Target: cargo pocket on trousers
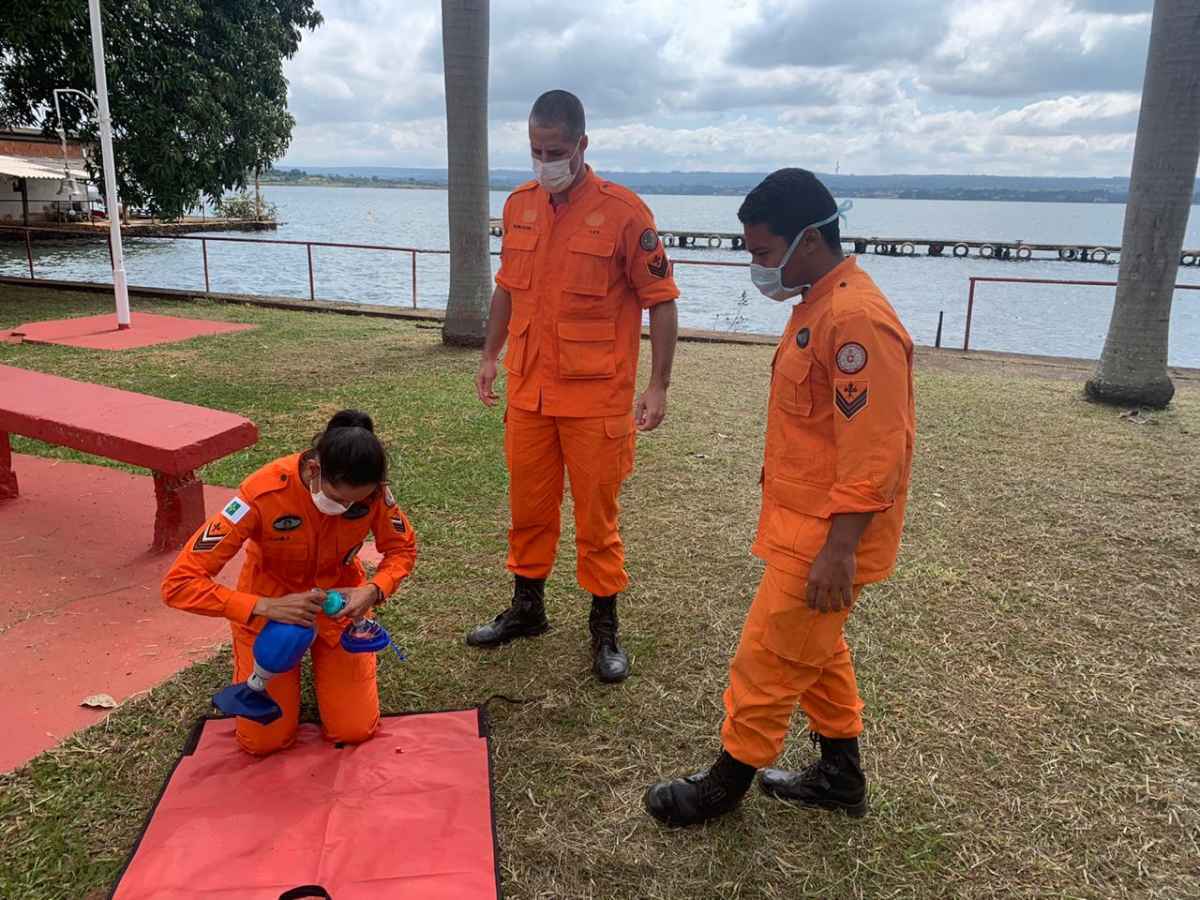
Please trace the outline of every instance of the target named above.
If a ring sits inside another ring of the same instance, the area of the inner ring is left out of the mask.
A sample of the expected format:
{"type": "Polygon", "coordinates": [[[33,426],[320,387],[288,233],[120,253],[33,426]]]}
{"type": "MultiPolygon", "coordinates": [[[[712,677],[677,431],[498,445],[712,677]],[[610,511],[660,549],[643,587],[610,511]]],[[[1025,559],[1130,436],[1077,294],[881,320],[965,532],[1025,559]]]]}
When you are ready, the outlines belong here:
{"type": "Polygon", "coordinates": [[[605,465],[601,483],[620,483],[633,471],[635,434],[632,413],[619,416],[604,417],[605,442],[610,448],[610,458],[614,461],[610,467],[605,465]]]}

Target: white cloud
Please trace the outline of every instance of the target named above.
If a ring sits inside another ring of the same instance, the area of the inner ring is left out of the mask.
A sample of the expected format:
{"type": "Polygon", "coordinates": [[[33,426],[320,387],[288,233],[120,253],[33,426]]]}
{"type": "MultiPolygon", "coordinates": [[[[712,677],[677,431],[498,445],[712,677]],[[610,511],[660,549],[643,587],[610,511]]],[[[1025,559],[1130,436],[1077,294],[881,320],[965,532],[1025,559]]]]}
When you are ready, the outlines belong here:
{"type": "MultiPolygon", "coordinates": [[[[1149,27],[1149,0],[973,0],[952,6],[941,0],[734,0],[728,4],[633,0],[493,0],[491,9],[490,150],[492,167],[525,167],[528,159],[524,116],[537,93],[556,86],[576,91],[587,105],[592,161],[607,169],[764,170],[787,164],[865,173],[1127,174],[1149,27]]],[[[431,0],[399,4],[377,0],[322,0],[325,25],[307,37],[288,67],[291,108],[299,123],[286,161],[290,164],[436,166],[445,164],[440,4],[431,0]]]]}

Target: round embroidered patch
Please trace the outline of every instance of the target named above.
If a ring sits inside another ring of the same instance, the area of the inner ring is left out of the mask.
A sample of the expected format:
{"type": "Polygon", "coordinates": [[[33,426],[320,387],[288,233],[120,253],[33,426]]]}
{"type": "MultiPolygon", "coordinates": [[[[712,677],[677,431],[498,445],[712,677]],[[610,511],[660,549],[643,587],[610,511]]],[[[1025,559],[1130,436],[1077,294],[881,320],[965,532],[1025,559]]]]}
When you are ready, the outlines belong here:
{"type": "Polygon", "coordinates": [[[866,350],[861,344],[854,342],[849,342],[842,345],[836,353],[836,364],[843,373],[852,375],[861,371],[867,365],[868,355],[866,350]]]}
{"type": "Polygon", "coordinates": [[[807,347],[810,341],[811,334],[810,329],[806,327],[799,330],[796,336],[796,343],[798,347],[802,349],[807,347]]]}
{"type": "Polygon", "coordinates": [[[640,246],[644,251],[649,252],[653,250],[658,246],[659,238],[655,230],[651,228],[647,228],[642,233],[639,239],[640,246]]]}

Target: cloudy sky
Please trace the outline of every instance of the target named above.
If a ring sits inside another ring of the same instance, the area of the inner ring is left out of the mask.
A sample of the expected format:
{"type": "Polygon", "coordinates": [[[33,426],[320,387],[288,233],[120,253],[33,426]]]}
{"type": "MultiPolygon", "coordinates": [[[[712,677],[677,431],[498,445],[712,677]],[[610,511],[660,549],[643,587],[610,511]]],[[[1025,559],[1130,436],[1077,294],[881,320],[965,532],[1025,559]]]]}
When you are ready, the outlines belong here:
{"type": "MultiPolygon", "coordinates": [[[[788,164],[859,174],[920,173],[1128,175],[1149,33],[1151,0],[576,0],[491,0],[490,155],[493,168],[520,168],[529,165],[525,121],[531,101],[543,90],[562,87],[580,95],[588,111],[589,161],[606,170],[767,170],[788,164]]],[[[439,0],[317,0],[326,22],[287,65],[296,132],[285,162],[294,165],[445,166],[444,104],[439,0]]]]}

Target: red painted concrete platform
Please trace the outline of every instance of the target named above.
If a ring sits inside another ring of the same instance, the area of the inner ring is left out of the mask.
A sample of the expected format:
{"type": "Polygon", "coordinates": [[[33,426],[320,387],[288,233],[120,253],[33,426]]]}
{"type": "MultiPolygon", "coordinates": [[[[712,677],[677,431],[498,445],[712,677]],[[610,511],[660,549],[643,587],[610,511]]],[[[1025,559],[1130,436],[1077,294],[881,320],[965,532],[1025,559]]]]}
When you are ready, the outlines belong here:
{"type": "MultiPolygon", "coordinates": [[[[0,503],[0,709],[0,772],[15,768],[75,732],[104,718],[106,711],[80,708],[80,700],[104,692],[119,702],[156,685],[193,662],[211,655],[229,635],[227,622],[170,610],[160,600],[159,583],[175,554],[152,555],[145,549],[154,518],[151,479],[93,466],[15,455],[14,466],[20,477],[21,496],[0,503]]],[[[230,488],[204,488],[208,511],[218,510],[234,494],[230,488]]],[[[232,585],[242,562],[239,554],[225,569],[220,581],[232,585]]]]}
{"type": "Polygon", "coordinates": [[[174,317],[134,312],[131,318],[132,328],[119,331],[115,313],[86,317],[34,322],[21,325],[7,334],[8,339],[41,344],[53,344],[92,349],[117,350],[139,348],[187,340],[198,337],[238,332],[253,329],[254,325],[174,317]]]}

